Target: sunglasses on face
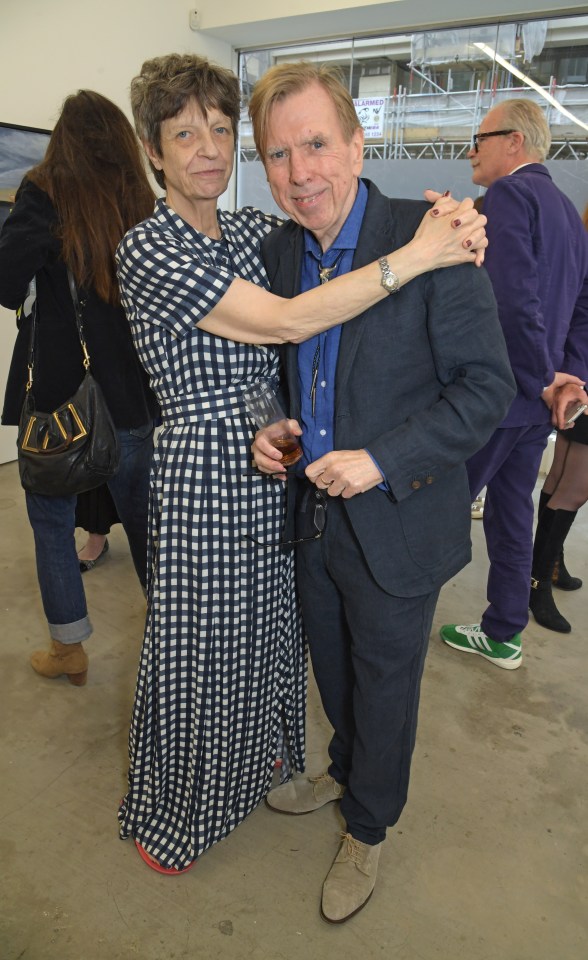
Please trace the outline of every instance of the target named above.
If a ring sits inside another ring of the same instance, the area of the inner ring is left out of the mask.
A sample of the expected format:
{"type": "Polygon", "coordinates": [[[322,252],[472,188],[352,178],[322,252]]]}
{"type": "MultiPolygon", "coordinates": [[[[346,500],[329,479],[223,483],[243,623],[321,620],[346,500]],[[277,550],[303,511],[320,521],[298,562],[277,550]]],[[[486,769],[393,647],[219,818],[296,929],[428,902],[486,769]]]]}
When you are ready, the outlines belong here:
{"type": "Polygon", "coordinates": [[[492,137],[501,136],[505,136],[517,132],[511,128],[507,130],[502,130],[490,132],[474,134],[473,137],[473,147],[476,153],[478,153],[479,147],[479,143],[484,140],[492,137]]]}

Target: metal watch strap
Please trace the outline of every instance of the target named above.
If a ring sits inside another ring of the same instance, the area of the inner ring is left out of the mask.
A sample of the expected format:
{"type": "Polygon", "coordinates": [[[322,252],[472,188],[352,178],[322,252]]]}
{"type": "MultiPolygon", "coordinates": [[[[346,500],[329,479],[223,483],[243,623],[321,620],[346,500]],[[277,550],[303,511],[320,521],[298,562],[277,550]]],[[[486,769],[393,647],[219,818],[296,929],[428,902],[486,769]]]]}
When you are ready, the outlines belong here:
{"type": "Polygon", "coordinates": [[[378,261],[381,273],[381,286],[390,294],[396,293],[399,289],[400,285],[400,279],[390,268],[388,261],[386,257],[381,257],[378,261]]]}

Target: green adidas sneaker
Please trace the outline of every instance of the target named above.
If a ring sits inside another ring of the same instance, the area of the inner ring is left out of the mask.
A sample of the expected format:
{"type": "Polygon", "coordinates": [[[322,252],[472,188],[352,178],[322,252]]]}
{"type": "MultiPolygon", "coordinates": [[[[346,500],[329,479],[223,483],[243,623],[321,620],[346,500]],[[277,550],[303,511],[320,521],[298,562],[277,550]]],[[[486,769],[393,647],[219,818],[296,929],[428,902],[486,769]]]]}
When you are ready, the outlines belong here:
{"type": "Polygon", "coordinates": [[[515,634],[511,640],[504,642],[498,642],[493,640],[482,631],[479,624],[470,624],[468,625],[444,625],[440,631],[441,637],[446,644],[458,650],[479,655],[504,669],[513,670],[519,668],[522,662],[521,634],[515,634]]]}

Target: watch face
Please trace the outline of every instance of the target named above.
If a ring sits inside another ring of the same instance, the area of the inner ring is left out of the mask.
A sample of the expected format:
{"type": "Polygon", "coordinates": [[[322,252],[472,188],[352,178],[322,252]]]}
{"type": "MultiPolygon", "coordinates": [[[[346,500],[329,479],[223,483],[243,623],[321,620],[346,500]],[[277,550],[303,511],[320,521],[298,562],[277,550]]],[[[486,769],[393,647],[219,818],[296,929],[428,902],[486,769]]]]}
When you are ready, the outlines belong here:
{"type": "Polygon", "coordinates": [[[381,272],[381,284],[388,293],[392,293],[396,292],[400,284],[399,278],[391,271],[386,258],[381,258],[379,261],[381,272]]]}

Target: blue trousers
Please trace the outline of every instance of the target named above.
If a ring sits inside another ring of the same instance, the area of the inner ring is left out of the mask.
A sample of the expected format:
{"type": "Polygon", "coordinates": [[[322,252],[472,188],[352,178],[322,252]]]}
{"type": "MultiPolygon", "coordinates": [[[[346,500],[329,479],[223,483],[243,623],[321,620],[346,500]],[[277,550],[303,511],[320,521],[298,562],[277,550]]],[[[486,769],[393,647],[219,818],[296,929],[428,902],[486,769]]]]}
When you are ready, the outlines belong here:
{"type": "MultiPolygon", "coordinates": [[[[63,643],[74,643],[86,640],[92,632],[75,544],[75,518],[76,496],[49,497],[26,492],[27,510],[34,536],[37,571],[43,605],[51,637],[63,643]]],[[[128,539],[135,568],[142,586],[146,585],[149,481],[149,474],[153,448],[153,422],[139,428],[118,431],[121,448],[121,457],[118,472],[108,485],[128,539]]]]}
{"type": "Polygon", "coordinates": [[[398,820],[407,798],[411,759],[415,741],[421,679],[438,592],[413,598],[398,598],[385,593],[371,576],[340,499],[328,501],[326,531],[321,539],[297,546],[298,585],[315,678],[327,717],[335,730],[329,747],[331,762],[329,773],[339,782],[348,786],[340,804],[349,832],[359,841],[373,845],[385,839],[386,829],[398,820]]]}
{"type": "Polygon", "coordinates": [[[487,588],[488,606],[481,619],[481,629],[495,641],[506,641],[524,629],[528,622],[528,607],[532,565],[534,508],[532,498],[543,451],[552,428],[549,422],[541,425],[498,428],[484,447],[467,462],[467,467],[472,501],[487,486],[483,522],[490,567],[487,588]]]}

